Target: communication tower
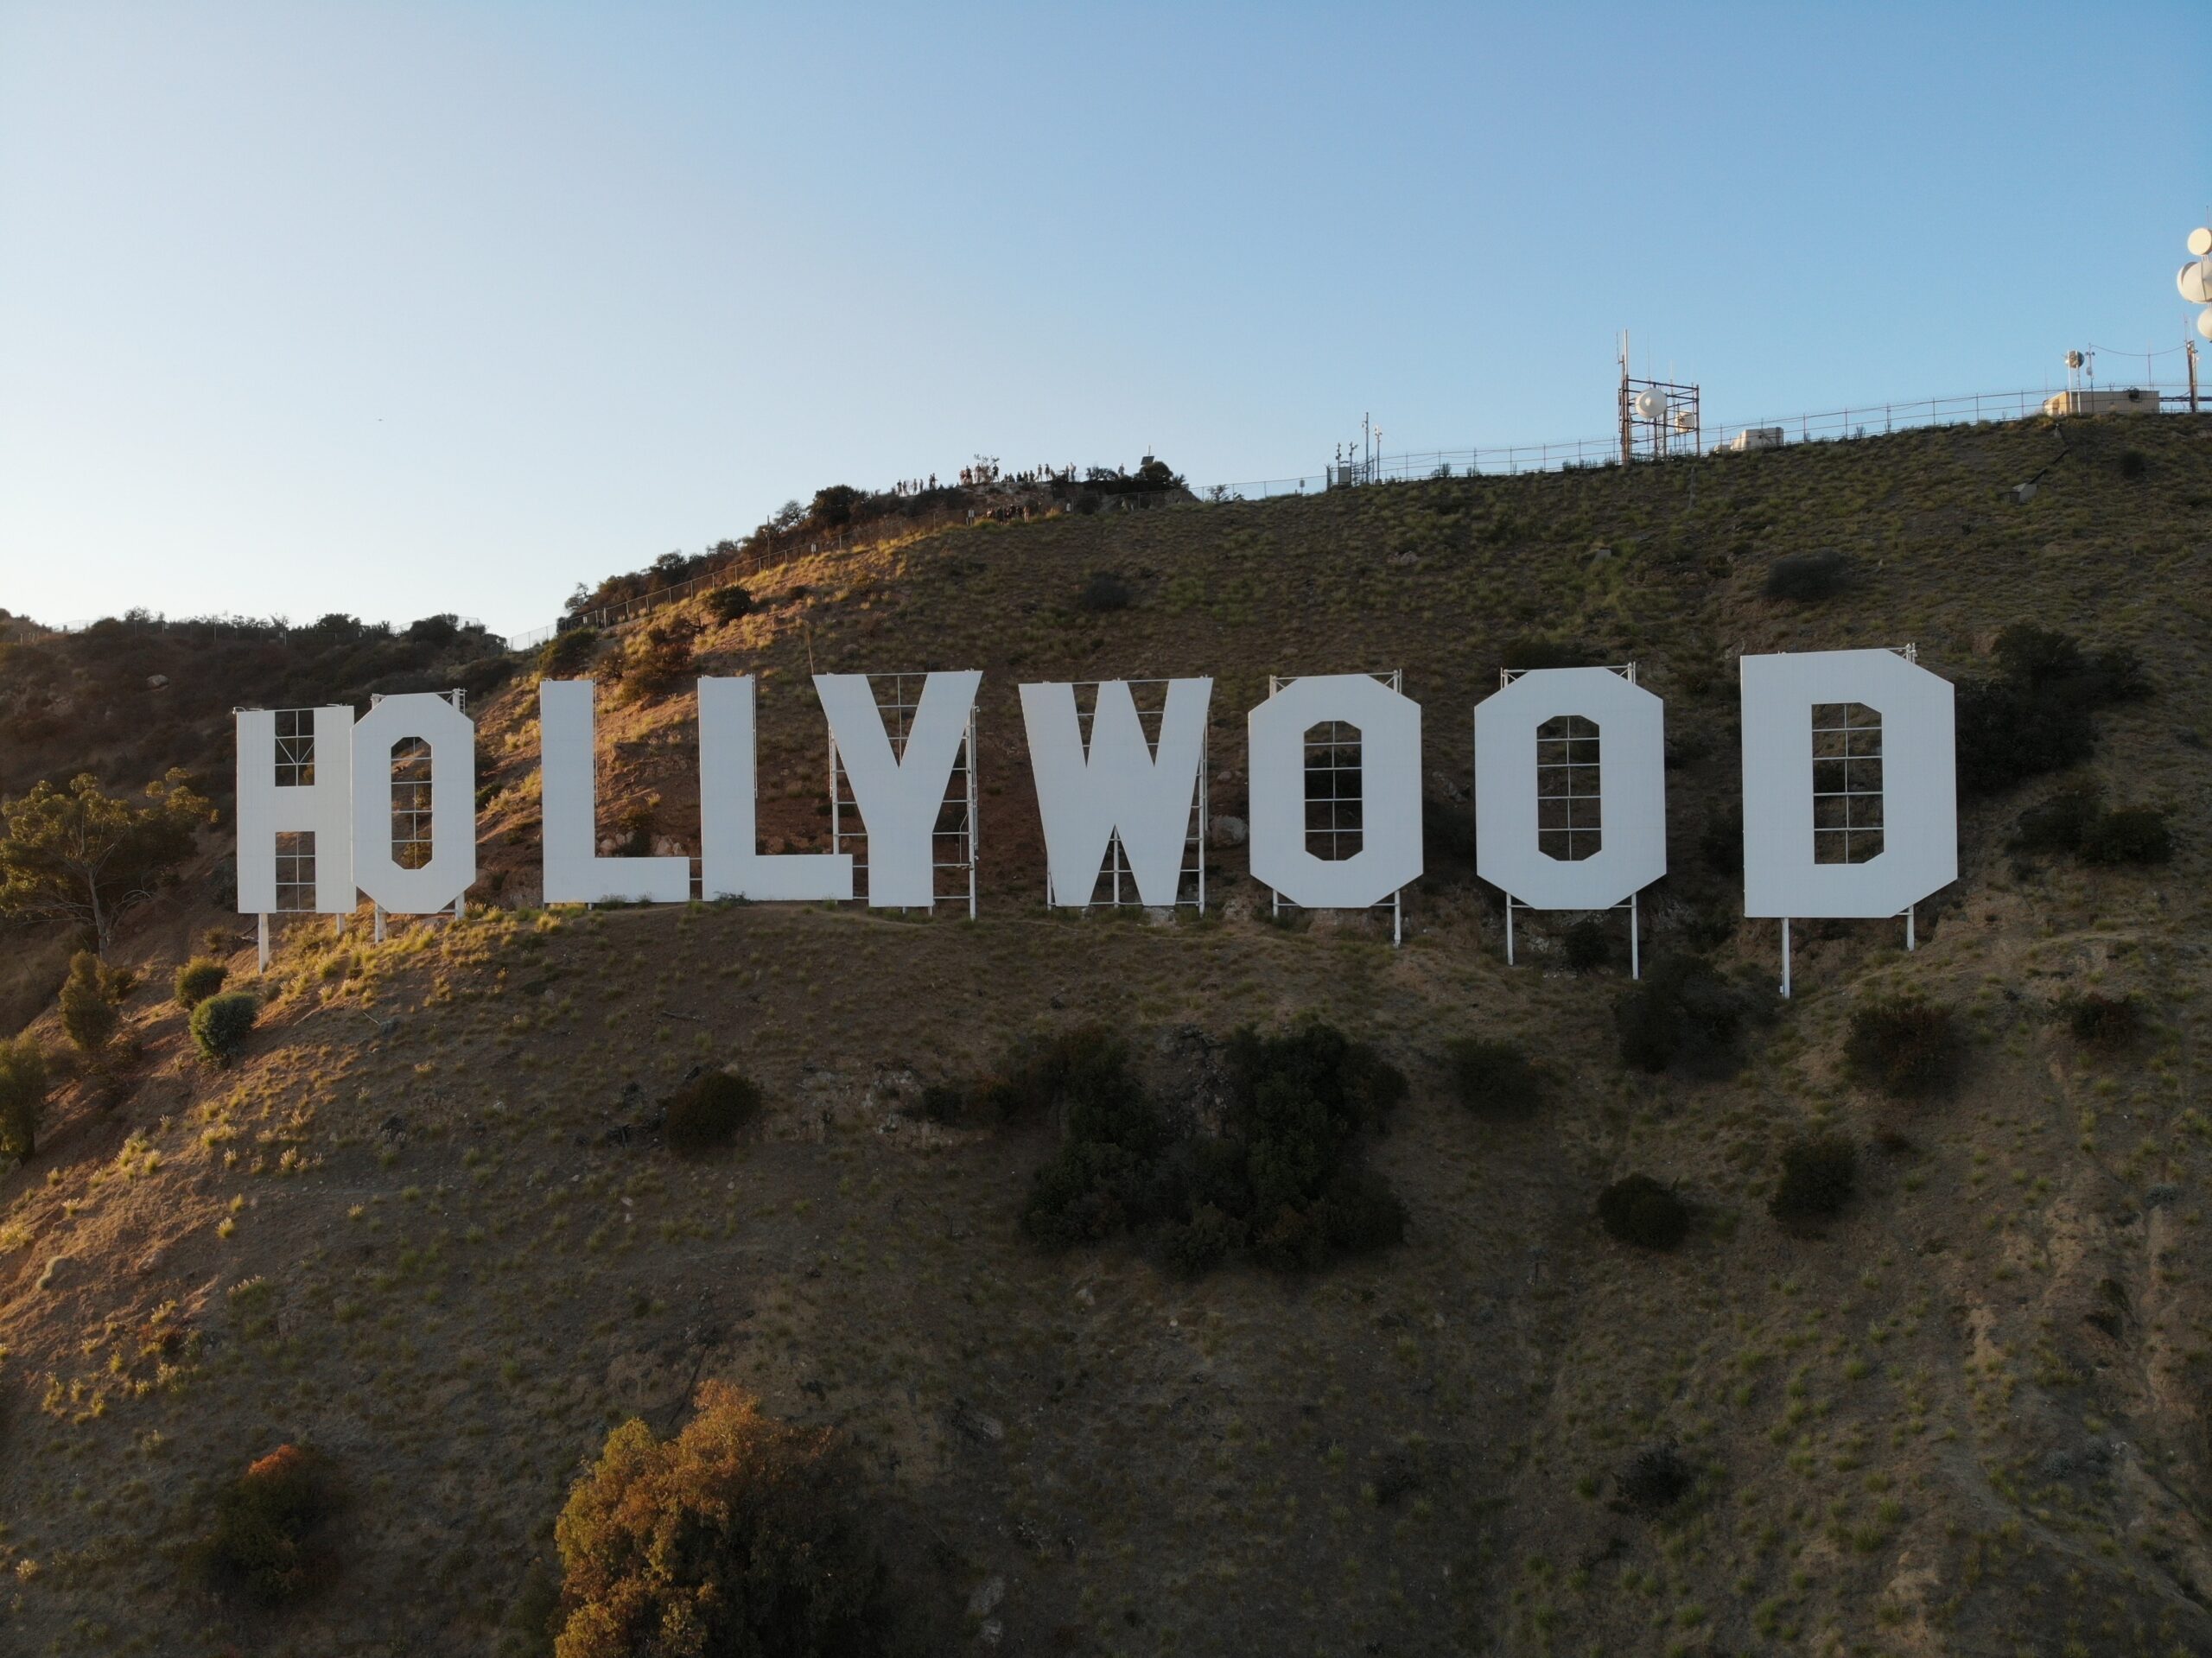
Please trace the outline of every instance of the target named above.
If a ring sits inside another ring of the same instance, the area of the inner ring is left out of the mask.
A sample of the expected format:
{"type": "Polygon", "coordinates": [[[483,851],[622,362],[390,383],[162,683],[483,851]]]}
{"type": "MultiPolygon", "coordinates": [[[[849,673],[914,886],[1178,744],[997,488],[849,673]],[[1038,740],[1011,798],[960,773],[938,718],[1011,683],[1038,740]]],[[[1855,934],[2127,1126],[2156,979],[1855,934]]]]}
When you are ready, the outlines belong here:
{"type": "Polygon", "coordinates": [[[1635,378],[1630,374],[1628,335],[1624,331],[1619,338],[1618,410],[1621,461],[1625,464],[1640,458],[1658,459],[1678,454],[1696,454],[1701,449],[1701,417],[1698,384],[1635,378]]]}

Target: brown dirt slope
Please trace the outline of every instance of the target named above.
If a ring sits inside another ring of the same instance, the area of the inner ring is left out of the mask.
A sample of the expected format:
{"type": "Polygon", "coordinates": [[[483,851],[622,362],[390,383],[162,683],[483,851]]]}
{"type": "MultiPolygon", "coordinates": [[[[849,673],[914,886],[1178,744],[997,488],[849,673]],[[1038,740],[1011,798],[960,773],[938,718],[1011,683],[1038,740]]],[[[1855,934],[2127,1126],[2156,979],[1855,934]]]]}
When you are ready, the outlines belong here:
{"type": "MultiPolygon", "coordinates": [[[[762,583],[761,611],[698,636],[700,668],[763,676],[762,830],[772,848],[822,844],[823,740],[806,669],[983,668],[985,909],[979,923],[751,905],[538,912],[534,721],[527,682],[482,714],[484,902],[461,924],[287,934],[248,1056],[229,1072],[202,1067],[156,984],[130,1004],[143,1055],[128,1099],[104,1109],[72,1083],[38,1158],[0,1179],[0,1649],[29,1653],[497,1652],[569,1480],[622,1414],[673,1424],[698,1378],[727,1375],[790,1416],[848,1428],[961,1596],[1002,1579],[990,1631],[1007,1652],[2191,1654],[2212,1650],[2211,1128],[2195,1065],[2206,1030],[2207,549],[2212,547],[2212,423],[2164,419],[2069,428],[2073,454],[2026,509],[2001,498],[2056,449],[2039,425],[1927,433],[1689,463],[993,526],[793,564],[762,583]],[[1713,857],[1734,785],[1733,654],[1912,640],[1939,672],[1975,676],[1999,628],[2026,619],[2138,650],[2158,694],[2105,715],[2094,773],[2116,800],[2171,807],[2180,843],[2170,866],[2101,870],[2006,851],[2011,823],[2059,778],[1968,809],[1961,882],[1926,910],[1914,954],[1889,922],[1801,928],[1798,990],[1726,1081],[1631,1074],[1614,1053],[1618,972],[1567,973],[1551,926],[1529,924],[1519,969],[1446,832],[1468,790],[1467,713],[1510,642],[1544,636],[1636,660],[1669,704],[1671,874],[1648,906],[1651,951],[1701,943],[1751,977],[1771,973],[1772,927],[1740,923],[1713,857]],[[1366,921],[1272,927],[1237,851],[1217,854],[1220,919],[1171,924],[1048,916],[1014,693],[1020,679],[1213,673],[1215,809],[1241,810],[1243,714],[1275,673],[1395,668],[1421,703],[1439,826],[1400,950],[1366,921]],[[1180,1281],[1125,1247],[1039,1256],[1014,1220],[1052,1131],[939,1128],[913,1109],[920,1083],[975,1075],[1014,1036],[1094,1019],[1123,1028],[1166,1086],[1214,1035],[1310,1013],[1379,1042],[1415,1085],[1376,1157],[1413,1216],[1402,1248],[1303,1279],[1240,1267],[1180,1281]],[[327,1591],[284,1615],[241,1614],[203,1596],[183,1567],[213,1484],[288,1439],[327,1451],[348,1483],[327,1591]],[[1905,987],[1956,1007],[1972,1041],[1956,1096],[1908,1109],[1847,1081],[1840,1042],[1860,998],[1905,987]],[[741,1064],[767,1091],[766,1119],[728,1157],[680,1163],[639,1131],[653,1101],[701,1061],[741,1064]],[[1471,1033],[1522,1040],[1549,1070],[1551,1102],[1529,1121],[1473,1120],[1445,1091],[1443,1045],[1471,1033]],[[1861,1192],[1838,1221],[1789,1231],[1765,1213],[1783,1144],[1823,1129],[1862,1147],[1861,1192]],[[1679,1254],[1632,1253],[1596,1229],[1596,1191],[1630,1170],[1680,1184],[1699,1217],[1679,1254]],[[1827,547],[1862,561],[1853,591],[1811,607],[1759,596],[1773,556],[1827,547]],[[2085,1051],[2053,1011],[2088,988],[2138,1000],[2147,1029],[2120,1054],[2085,1051]],[[1639,1449],[1671,1441],[1700,1475],[1692,1496],[1656,1516],[1630,1510],[1618,1476],[1639,1449]],[[1133,608],[1090,615],[1071,600],[1095,569],[1131,582],[1133,608]]],[[[625,700],[610,674],[600,665],[606,829],[695,839],[690,694],[625,700]]],[[[156,979],[214,914],[178,896],[130,946],[156,979]]]]}

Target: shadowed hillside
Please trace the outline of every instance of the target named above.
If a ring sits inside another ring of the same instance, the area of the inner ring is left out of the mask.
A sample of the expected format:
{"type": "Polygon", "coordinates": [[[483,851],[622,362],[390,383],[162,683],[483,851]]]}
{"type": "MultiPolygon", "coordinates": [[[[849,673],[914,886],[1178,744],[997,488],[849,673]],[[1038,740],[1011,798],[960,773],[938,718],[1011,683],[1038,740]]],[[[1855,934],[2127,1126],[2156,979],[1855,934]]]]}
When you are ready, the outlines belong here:
{"type": "MultiPolygon", "coordinates": [[[[2004,495],[2058,451],[2044,425],[1943,430],[1656,467],[1379,487],[1300,499],[995,522],[772,566],[731,621],[706,594],[478,684],[481,879],[465,922],[287,930],[270,974],[230,949],[231,983],[260,997],[259,1023],[228,1070],[198,1058],[168,981],[219,911],[228,820],[117,953],[136,969],[120,1079],[73,1061],[52,1013],[32,1025],[61,1078],[35,1157],[0,1184],[0,1647],[25,1652],[540,1653],[562,1496],[623,1417],[673,1429],[703,1379],[750,1388],[775,1415],[849,1434],[955,1648],[1034,1652],[2190,1654],[2212,1649],[2212,1144],[2196,1061],[2204,1027],[2212,421],[2069,423],[2069,454],[2025,507],[2004,495]],[[1216,847],[1205,921],[1050,914],[1014,688],[1024,680],[1212,674],[1211,810],[1243,815],[1243,720],[1269,675],[1396,669],[1424,710],[1429,873],[1407,899],[1405,947],[1368,917],[1270,920],[1238,847],[1216,847]],[[981,668],[982,918],[749,905],[543,912],[537,908],[537,670],[598,677],[603,837],[639,849],[697,849],[694,673],[760,676],[761,835],[768,851],[827,846],[818,671],[981,668]],[[1794,1001],[1776,999],[1774,926],[1742,922],[1734,862],[1738,654],[1906,643],[1997,714],[2063,710],[2075,678],[2016,707],[2021,622],[2128,657],[2149,688],[2080,715],[2089,758],[1962,799],[1961,881],[1921,909],[1914,953],[1894,922],[1799,924],[1794,1001]],[[1095,1022],[1127,1036],[1135,1074],[1173,1122],[1219,1121],[1237,1031],[1313,1015],[1376,1047],[1411,1084],[1364,1154],[1405,1207],[1404,1241],[1301,1273],[1240,1255],[1194,1277],[1149,1232],[1048,1253],[1021,1222],[1070,1115],[983,1109],[1012,1050],[1095,1022]],[[1506,663],[1631,660],[1668,704],[1670,873],[1644,900],[1650,998],[1631,1001],[1618,918],[1518,918],[1521,966],[1504,965],[1499,902],[1471,878],[1470,712],[1506,663]],[[283,1443],[314,1445],[340,1482],[315,1593],[277,1611],[225,1599],[194,1568],[220,1485],[283,1443]],[[680,1159],[663,1142],[662,1104],[703,1066],[755,1078],[766,1103],[728,1150],[680,1159]],[[1600,1192],[1640,1173],[1683,1200],[1679,1245],[1643,1248],[1600,1224],[1600,1192]],[[1794,1147],[1847,1144],[1856,1186],[1829,1210],[1782,1176],[1794,1147]],[[1465,1043],[1508,1044],[1535,1066],[1534,1101],[1486,1095],[1465,1043]],[[2098,826],[2133,807],[2166,812],[2171,858],[2146,863],[2098,826]],[[1084,599],[1102,571],[1128,589],[1123,608],[1084,599]]],[[[155,670],[79,637],[10,646],[0,684],[79,698],[155,670]]],[[[175,746],[84,743],[111,783],[227,765],[196,717],[175,746]]],[[[255,696],[321,702],[369,688],[300,671],[255,696]]],[[[7,784],[71,769],[60,727],[7,784]]]]}

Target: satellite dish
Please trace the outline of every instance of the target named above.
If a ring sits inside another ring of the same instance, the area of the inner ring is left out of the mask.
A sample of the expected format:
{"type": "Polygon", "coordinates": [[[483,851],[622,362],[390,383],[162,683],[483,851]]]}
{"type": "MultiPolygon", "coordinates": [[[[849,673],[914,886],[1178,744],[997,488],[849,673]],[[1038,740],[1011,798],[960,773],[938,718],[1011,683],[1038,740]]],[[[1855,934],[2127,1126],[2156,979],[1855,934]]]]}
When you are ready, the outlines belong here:
{"type": "Polygon", "coordinates": [[[2212,260],[2198,259],[2184,264],[2177,274],[2177,283],[2182,296],[2190,302],[2200,304],[2212,303],[2212,260]]]}
{"type": "Polygon", "coordinates": [[[2209,340],[2212,340],[2212,308],[2199,313],[2196,323],[2196,331],[2209,340]]]}
{"type": "Polygon", "coordinates": [[[2084,355],[2080,350],[2069,350],[2065,353],[2064,365],[2069,369],[2080,369],[2084,364],[2084,355]]]}
{"type": "Polygon", "coordinates": [[[2192,254],[2202,257],[2212,253],[2212,228],[2201,227],[2192,231],[2187,239],[2188,251],[2192,254]]]}
{"type": "Polygon", "coordinates": [[[1634,408],[1643,418],[1656,421],[1664,416],[1667,406],[1666,396],[1655,387],[1640,391],[1634,400],[1634,408]]]}

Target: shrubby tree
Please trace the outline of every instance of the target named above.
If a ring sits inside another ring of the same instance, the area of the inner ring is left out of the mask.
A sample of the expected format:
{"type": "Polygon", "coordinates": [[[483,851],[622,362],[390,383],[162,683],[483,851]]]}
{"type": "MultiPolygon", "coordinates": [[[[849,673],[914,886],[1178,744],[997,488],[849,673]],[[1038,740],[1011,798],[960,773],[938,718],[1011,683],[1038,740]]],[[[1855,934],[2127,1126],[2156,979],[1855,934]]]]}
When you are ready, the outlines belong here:
{"type": "Polygon", "coordinates": [[[191,853],[195,829],[209,816],[208,803],[190,790],[183,771],[173,769],[163,781],[148,785],[145,806],[105,795],[92,774],[79,774],[65,791],[41,780],[24,797],[0,809],[5,832],[0,835],[0,915],[74,924],[92,938],[96,954],[105,956],[122,918],[175,881],[177,868],[191,853]]]}
{"type": "Polygon", "coordinates": [[[50,1084],[43,1052],[33,1037],[23,1036],[10,1040],[0,1040],[0,1154],[13,1158],[18,1163],[28,1161],[35,1153],[50,1084]]]}
{"type": "Polygon", "coordinates": [[[309,1598],[331,1579],[337,1560],[324,1536],[327,1523],[340,1504],[340,1495],[331,1463],[311,1447],[286,1444],[250,1464],[244,1474],[216,1493],[211,1526],[193,1551],[203,1581],[220,1593],[269,1609],[309,1598]]]}
{"type": "Polygon", "coordinates": [[[188,1020],[190,1032],[201,1057],[215,1066],[226,1068],[239,1053],[257,1018],[259,1002],[251,993],[239,992],[213,995],[196,1005],[188,1020]]]}
{"type": "Polygon", "coordinates": [[[610,1433],[596,1466],[573,1489],[555,1528],[563,1572],[556,1658],[649,1658],[655,1655],[729,1655],[731,1658],[880,1658],[932,1649],[885,1555],[854,1456],[835,1430],[791,1426],[763,1415],[755,1399],[717,1381],[701,1388],[696,1415],[673,1439],[661,1440],[634,1418],[610,1433]]]}
{"type": "Polygon", "coordinates": [[[89,1058],[104,1051],[120,1022],[119,1001],[127,982],[122,975],[108,969],[92,950],[76,952],[59,995],[60,1022],[73,1045],[89,1058]]]}

